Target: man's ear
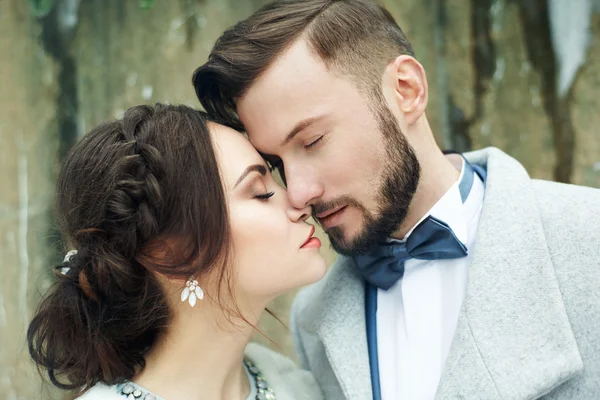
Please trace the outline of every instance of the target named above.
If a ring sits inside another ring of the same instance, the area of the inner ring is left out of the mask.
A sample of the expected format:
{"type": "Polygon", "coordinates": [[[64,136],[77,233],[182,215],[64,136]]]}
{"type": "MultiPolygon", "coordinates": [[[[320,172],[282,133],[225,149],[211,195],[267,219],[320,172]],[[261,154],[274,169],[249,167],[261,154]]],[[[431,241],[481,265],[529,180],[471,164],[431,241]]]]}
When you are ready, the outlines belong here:
{"type": "Polygon", "coordinates": [[[423,66],[413,57],[406,55],[401,55],[388,65],[388,72],[394,82],[394,99],[398,108],[404,115],[405,120],[408,125],[414,124],[424,113],[428,102],[428,85],[426,75],[423,66]]]}

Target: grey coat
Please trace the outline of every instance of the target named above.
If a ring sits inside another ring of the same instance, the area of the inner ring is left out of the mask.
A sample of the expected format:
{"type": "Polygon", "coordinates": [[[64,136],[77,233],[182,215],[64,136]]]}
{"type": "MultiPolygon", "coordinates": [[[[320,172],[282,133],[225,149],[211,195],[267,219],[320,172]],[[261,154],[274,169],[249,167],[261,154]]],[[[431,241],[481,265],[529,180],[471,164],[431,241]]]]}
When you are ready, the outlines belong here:
{"type": "MultiPolygon", "coordinates": [[[[497,149],[488,149],[466,154],[468,160],[487,169],[486,190],[466,295],[449,355],[437,391],[436,399],[600,399],[600,190],[531,179],[519,162],[497,149]]],[[[372,398],[365,325],[364,286],[350,258],[340,257],[322,281],[302,291],[297,297],[293,308],[292,328],[300,363],[315,374],[327,400],[345,399],[364,400],[372,398]]]]}

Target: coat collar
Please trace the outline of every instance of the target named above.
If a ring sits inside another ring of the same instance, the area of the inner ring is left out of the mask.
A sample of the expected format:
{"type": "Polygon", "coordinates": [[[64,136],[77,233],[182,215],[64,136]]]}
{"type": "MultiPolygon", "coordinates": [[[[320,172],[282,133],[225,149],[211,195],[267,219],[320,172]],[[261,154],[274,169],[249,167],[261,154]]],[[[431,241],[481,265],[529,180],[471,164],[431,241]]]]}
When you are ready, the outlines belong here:
{"type": "Polygon", "coordinates": [[[469,270],[469,278],[466,295],[455,336],[438,389],[437,399],[454,398],[459,394],[466,398],[501,398],[528,399],[542,396],[582,371],[583,365],[568,318],[555,274],[530,178],[520,163],[498,150],[493,148],[467,154],[468,160],[487,169],[486,190],[473,260],[469,270]]]}
{"type": "MultiPolygon", "coordinates": [[[[365,285],[357,273],[353,261],[349,258],[340,256],[324,279],[309,290],[312,299],[303,311],[300,323],[304,329],[317,335],[323,344],[328,360],[342,389],[345,399],[371,399],[372,393],[366,335],[365,310],[365,285]]],[[[312,373],[319,374],[318,370],[312,373]]]]}

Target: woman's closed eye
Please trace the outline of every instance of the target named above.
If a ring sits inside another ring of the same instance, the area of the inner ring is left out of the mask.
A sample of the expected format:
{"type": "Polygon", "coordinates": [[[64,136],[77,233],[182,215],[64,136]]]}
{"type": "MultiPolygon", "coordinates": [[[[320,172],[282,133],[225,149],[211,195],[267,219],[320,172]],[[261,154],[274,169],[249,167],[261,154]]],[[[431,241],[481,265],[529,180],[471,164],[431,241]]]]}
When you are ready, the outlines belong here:
{"type": "Polygon", "coordinates": [[[264,193],[255,195],[254,198],[264,202],[266,201],[274,195],[275,193],[271,191],[271,192],[264,193]]]}

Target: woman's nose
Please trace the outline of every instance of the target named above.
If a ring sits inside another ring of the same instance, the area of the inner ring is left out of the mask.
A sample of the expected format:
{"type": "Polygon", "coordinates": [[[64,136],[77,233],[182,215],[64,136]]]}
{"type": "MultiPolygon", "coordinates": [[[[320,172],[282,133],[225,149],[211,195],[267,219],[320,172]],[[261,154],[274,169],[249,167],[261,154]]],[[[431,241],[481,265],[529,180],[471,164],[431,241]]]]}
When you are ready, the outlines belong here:
{"type": "Polygon", "coordinates": [[[291,221],[294,222],[299,222],[307,220],[311,215],[311,206],[307,206],[302,208],[296,208],[289,204],[288,209],[288,215],[291,221]]]}

